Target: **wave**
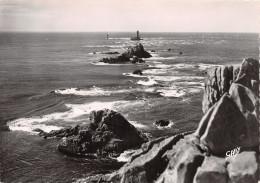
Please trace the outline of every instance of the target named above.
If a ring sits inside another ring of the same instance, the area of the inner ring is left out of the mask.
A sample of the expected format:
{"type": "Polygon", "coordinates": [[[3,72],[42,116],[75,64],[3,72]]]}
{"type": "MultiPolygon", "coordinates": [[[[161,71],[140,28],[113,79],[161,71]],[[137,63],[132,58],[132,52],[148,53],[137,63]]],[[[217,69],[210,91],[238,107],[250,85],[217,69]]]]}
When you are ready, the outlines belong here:
{"type": "Polygon", "coordinates": [[[145,69],[147,70],[143,70],[143,74],[150,74],[154,75],[159,74],[166,74],[167,72],[167,70],[163,69],[145,69]]]}
{"type": "Polygon", "coordinates": [[[128,150],[124,151],[124,152],[120,154],[120,156],[116,158],[118,162],[125,162],[129,161],[131,157],[136,151],[137,150],[128,150]]]}
{"type": "Polygon", "coordinates": [[[38,128],[42,129],[46,132],[50,132],[52,130],[57,130],[61,129],[64,124],[62,126],[62,121],[69,122],[73,122],[78,121],[81,116],[89,113],[94,110],[98,110],[106,108],[111,109],[116,109],[119,104],[120,106],[120,103],[126,103],[126,101],[122,101],[118,102],[94,102],[86,104],[65,104],[66,106],[69,110],[65,112],[46,114],[48,115],[29,117],[31,118],[21,118],[11,121],[7,123],[11,131],[24,131],[28,132],[35,133],[34,130],[38,128]]]}
{"type": "MultiPolygon", "coordinates": [[[[140,78],[141,76],[141,78],[145,77],[149,77],[147,76],[141,75],[130,73],[124,73],[121,75],[133,77],[137,77],[140,78]]],[[[144,73],[144,72],[143,71],[143,73],[144,73]]]]}
{"type": "Polygon", "coordinates": [[[128,65],[134,65],[130,63],[128,64],[129,63],[119,64],[112,64],[101,62],[93,62],[90,64],[95,65],[102,65],[109,66],[107,65],[112,66],[120,66],[125,65],[123,66],[128,65]]]}
{"type": "MultiPolygon", "coordinates": [[[[7,124],[12,131],[24,131],[32,133],[37,133],[33,131],[38,128],[46,132],[50,132],[52,130],[58,130],[68,125],[68,123],[81,124],[86,122],[87,115],[89,115],[91,111],[105,109],[109,109],[117,111],[120,109],[125,109],[125,108],[142,104],[145,101],[137,101],[133,102],[125,101],[121,101],[103,102],[97,101],[93,102],[84,104],[65,104],[68,109],[68,111],[56,113],[53,113],[41,116],[35,116],[27,118],[21,118],[8,122],[7,124]]],[[[135,126],[140,128],[144,128],[145,126],[134,121],[130,122],[135,126]]]]}
{"type": "MultiPolygon", "coordinates": [[[[84,89],[72,88],[57,90],[56,90],[53,92],[57,94],[68,95],[72,95],[89,96],[108,96],[114,91],[107,91],[97,87],[93,87],[88,90],[84,89]]],[[[121,92],[123,92],[122,90],[121,92]]]]}
{"type": "Polygon", "coordinates": [[[145,81],[141,80],[136,83],[138,84],[146,86],[150,86],[153,85],[158,84],[156,81],[150,78],[149,77],[148,81],[145,81]]]}
{"type": "Polygon", "coordinates": [[[129,123],[130,123],[137,128],[146,128],[146,126],[142,124],[137,122],[138,121],[129,121],[129,123]]]}
{"type": "Polygon", "coordinates": [[[203,80],[204,78],[205,77],[195,76],[153,76],[151,77],[153,80],[160,81],[164,81],[168,82],[170,81],[185,80],[203,80]]]}
{"type": "Polygon", "coordinates": [[[115,40],[121,40],[119,39],[126,40],[130,40],[130,38],[128,37],[124,37],[126,38],[110,38],[108,39],[115,40]]]}
{"type": "Polygon", "coordinates": [[[216,64],[205,64],[202,63],[197,65],[198,67],[198,69],[202,70],[206,70],[210,68],[221,66],[222,65],[216,64]]]}
{"type": "Polygon", "coordinates": [[[169,89],[161,89],[156,92],[159,92],[161,96],[168,97],[177,97],[175,98],[181,97],[187,94],[186,93],[184,90],[178,90],[171,88],[167,88],[169,89]]]}
{"type": "Polygon", "coordinates": [[[177,58],[176,56],[170,57],[164,57],[154,56],[152,57],[143,59],[146,61],[157,60],[173,60],[177,58]]]}

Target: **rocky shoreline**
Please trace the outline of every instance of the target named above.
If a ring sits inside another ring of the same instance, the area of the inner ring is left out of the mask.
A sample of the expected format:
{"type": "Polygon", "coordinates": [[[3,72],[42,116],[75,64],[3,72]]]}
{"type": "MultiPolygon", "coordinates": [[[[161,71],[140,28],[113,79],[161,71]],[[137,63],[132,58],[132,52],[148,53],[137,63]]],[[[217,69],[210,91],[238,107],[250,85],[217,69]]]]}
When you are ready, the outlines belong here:
{"type": "Polygon", "coordinates": [[[118,170],[111,174],[103,175],[99,175],[78,180],[77,182],[114,182],[134,183],[138,182],[147,183],[153,182],[160,183],[207,183],[211,182],[232,183],[256,183],[259,179],[258,165],[259,161],[259,68],[259,61],[252,59],[244,59],[242,63],[239,67],[227,66],[216,67],[209,70],[205,79],[205,87],[203,101],[203,110],[205,114],[201,120],[198,127],[195,132],[190,132],[169,137],[162,137],[152,141],[143,144],[132,156],[129,161],[118,170]],[[233,152],[232,156],[227,156],[228,152],[233,152]]]}

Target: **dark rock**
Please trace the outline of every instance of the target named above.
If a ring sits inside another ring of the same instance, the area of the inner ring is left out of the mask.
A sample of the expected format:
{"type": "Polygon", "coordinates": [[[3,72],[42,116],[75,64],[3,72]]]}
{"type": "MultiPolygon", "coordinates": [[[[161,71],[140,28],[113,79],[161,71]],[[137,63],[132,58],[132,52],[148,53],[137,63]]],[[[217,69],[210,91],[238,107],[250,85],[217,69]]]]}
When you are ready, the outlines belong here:
{"type": "Polygon", "coordinates": [[[102,54],[118,54],[120,53],[116,51],[114,52],[102,52],[102,54]]]}
{"type": "Polygon", "coordinates": [[[113,58],[112,57],[108,58],[104,58],[99,61],[100,62],[102,62],[112,64],[116,64],[120,63],[120,64],[124,63],[128,63],[130,60],[129,58],[124,55],[121,55],[113,58]]]}
{"type": "Polygon", "coordinates": [[[133,56],[133,60],[130,62],[135,63],[143,63],[146,62],[142,59],[135,56],[133,56]]]}
{"type": "Polygon", "coordinates": [[[138,69],[134,71],[133,74],[142,75],[143,75],[142,70],[138,69]]]}
{"type": "Polygon", "coordinates": [[[158,179],[157,182],[160,183],[170,183],[174,182],[179,183],[188,183],[193,182],[193,178],[195,174],[197,169],[202,163],[204,159],[204,157],[202,153],[198,150],[197,146],[190,142],[191,141],[184,140],[180,140],[173,148],[174,152],[171,156],[171,158],[166,169],[158,179]]]}
{"type": "Polygon", "coordinates": [[[98,155],[113,156],[117,156],[124,151],[128,149],[140,147],[142,143],[149,141],[146,136],[132,125],[120,114],[114,111],[106,109],[107,110],[92,111],[90,115],[90,124],[83,126],[78,126],[78,129],[73,128],[73,132],[72,135],[65,138],[63,140],[58,146],[58,150],[67,154],[75,155],[78,154],[93,153],[98,155]]]}
{"type": "Polygon", "coordinates": [[[179,55],[182,55],[182,52],[179,52],[179,55]]]}
{"type": "Polygon", "coordinates": [[[216,103],[221,97],[224,93],[229,91],[230,86],[233,81],[233,66],[222,66],[218,67],[212,68],[207,71],[207,74],[205,79],[204,90],[204,94],[202,104],[202,109],[204,113],[206,113],[210,107],[216,103]]]}
{"type": "Polygon", "coordinates": [[[5,125],[0,126],[0,131],[10,131],[10,129],[8,125],[4,124],[5,125]]]}
{"type": "Polygon", "coordinates": [[[246,58],[248,59],[244,59],[240,67],[239,68],[237,75],[234,81],[236,83],[242,84],[243,85],[253,91],[256,96],[260,95],[259,94],[259,88],[256,86],[259,86],[259,61],[251,58],[246,58]]]}
{"type": "Polygon", "coordinates": [[[151,50],[151,52],[157,52],[155,50],[151,50]]]}
{"type": "Polygon", "coordinates": [[[201,167],[199,167],[194,178],[194,179],[193,183],[210,183],[210,182],[214,183],[218,182],[222,183],[226,183],[228,179],[228,175],[225,165],[226,167],[226,163],[224,158],[214,157],[216,156],[212,156],[210,157],[206,157],[201,167]]]}
{"type": "MultiPolygon", "coordinates": [[[[216,154],[221,154],[231,149],[233,149],[240,145],[244,139],[246,132],[246,120],[233,100],[231,99],[225,94],[216,105],[210,117],[208,122],[207,127],[200,140],[202,145],[207,147],[211,153],[216,154]]],[[[204,125],[200,125],[201,127],[204,125]]]]}
{"type": "Polygon", "coordinates": [[[134,47],[127,48],[129,49],[121,55],[124,55],[126,57],[131,58],[135,56],[139,58],[148,58],[152,56],[148,53],[148,52],[144,50],[143,45],[140,43],[138,44],[134,47]]]}
{"type": "Polygon", "coordinates": [[[142,148],[137,151],[132,157],[130,161],[125,164],[122,168],[112,174],[111,175],[109,181],[116,182],[135,182],[150,183],[160,175],[167,165],[168,162],[163,159],[162,160],[162,155],[169,149],[178,141],[182,138],[183,138],[183,135],[177,135],[166,139],[162,138],[156,140],[143,145],[142,148]]]}
{"type": "Polygon", "coordinates": [[[170,48],[168,48],[168,51],[172,51],[172,49],[170,48]]]}
{"type": "Polygon", "coordinates": [[[202,118],[197,129],[195,133],[194,133],[196,137],[200,138],[204,133],[205,132],[208,125],[208,123],[216,106],[216,104],[214,104],[207,112],[202,118]]]}
{"type": "Polygon", "coordinates": [[[171,121],[163,120],[159,120],[155,122],[155,125],[162,127],[168,126],[170,122],[171,121]]]}
{"type": "Polygon", "coordinates": [[[228,163],[227,169],[230,180],[231,183],[256,183],[258,179],[258,161],[257,154],[254,152],[243,152],[234,157],[232,157],[228,159],[229,165],[228,163]]]}

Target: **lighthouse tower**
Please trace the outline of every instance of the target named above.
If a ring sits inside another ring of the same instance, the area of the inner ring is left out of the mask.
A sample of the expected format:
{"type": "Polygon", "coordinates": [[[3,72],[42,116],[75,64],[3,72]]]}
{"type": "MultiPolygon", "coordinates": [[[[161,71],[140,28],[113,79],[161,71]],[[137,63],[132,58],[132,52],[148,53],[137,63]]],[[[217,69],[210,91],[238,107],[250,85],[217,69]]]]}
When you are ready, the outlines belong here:
{"type": "Polygon", "coordinates": [[[137,38],[140,38],[138,29],[137,32],[137,38]]]}

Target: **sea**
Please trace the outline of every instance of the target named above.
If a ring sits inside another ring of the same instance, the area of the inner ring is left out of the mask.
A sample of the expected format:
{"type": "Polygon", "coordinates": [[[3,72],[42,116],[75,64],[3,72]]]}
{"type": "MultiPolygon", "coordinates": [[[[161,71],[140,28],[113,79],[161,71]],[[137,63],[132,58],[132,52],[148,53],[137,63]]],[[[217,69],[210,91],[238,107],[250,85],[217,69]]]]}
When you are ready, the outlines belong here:
{"type": "Polygon", "coordinates": [[[101,173],[108,173],[122,166],[122,161],[126,159],[123,155],[116,159],[93,159],[69,157],[57,151],[57,145],[60,140],[55,138],[47,139],[38,136],[34,129],[39,128],[47,132],[65,127],[85,124],[89,123],[89,115],[91,111],[107,108],[119,112],[132,124],[147,135],[150,139],[177,134],[188,131],[195,130],[203,114],[201,109],[205,74],[208,68],[226,64],[239,64],[245,58],[251,57],[259,60],[259,49],[258,34],[250,33],[155,33],[141,32],[142,41],[131,41],[130,38],[136,35],[132,32],[53,33],[8,32],[0,32],[0,126],[8,125],[11,131],[0,131],[0,144],[1,182],[74,182],[82,178],[101,173]],[[153,57],[145,59],[145,63],[131,64],[106,64],[97,62],[102,58],[117,56],[105,54],[103,52],[117,52],[121,53],[140,42],[153,57]],[[158,127],[154,123],[160,119],[169,120],[170,124],[166,127],[158,127]],[[143,70],[143,75],[139,76],[131,73],[137,69],[143,70]]]}

